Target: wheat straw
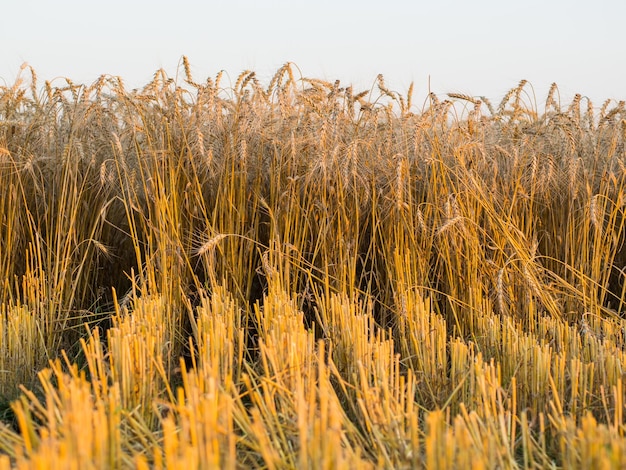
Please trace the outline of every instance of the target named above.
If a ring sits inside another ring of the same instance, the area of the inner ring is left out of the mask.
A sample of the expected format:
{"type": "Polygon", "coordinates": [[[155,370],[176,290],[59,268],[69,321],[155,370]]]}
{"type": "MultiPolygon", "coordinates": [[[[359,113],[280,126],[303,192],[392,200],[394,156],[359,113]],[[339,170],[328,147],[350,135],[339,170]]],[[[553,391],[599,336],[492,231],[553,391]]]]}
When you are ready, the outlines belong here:
{"type": "Polygon", "coordinates": [[[264,88],[254,71],[245,71],[227,85],[223,71],[203,82],[193,78],[191,62],[183,56],[175,79],[160,69],[143,89],[127,91],[121,78],[104,76],[88,87],[63,79],[44,83],[40,93],[35,72],[0,91],[0,468],[479,468],[624,468],[626,464],[623,370],[626,362],[624,173],[625,103],[608,99],[598,111],[579,94],[562,107],[557,86],[551,85],[543,110],[537,109],[528,83],[523,80],[494,107],[488,99],[450,92],[445,100],[430,92],[422,110],[413,109],[413,83],[406,94],[391,90],[379,74],[372,90],[360,92],[339,82],[304,77],[293,63],[283,65],[264,88]]]}

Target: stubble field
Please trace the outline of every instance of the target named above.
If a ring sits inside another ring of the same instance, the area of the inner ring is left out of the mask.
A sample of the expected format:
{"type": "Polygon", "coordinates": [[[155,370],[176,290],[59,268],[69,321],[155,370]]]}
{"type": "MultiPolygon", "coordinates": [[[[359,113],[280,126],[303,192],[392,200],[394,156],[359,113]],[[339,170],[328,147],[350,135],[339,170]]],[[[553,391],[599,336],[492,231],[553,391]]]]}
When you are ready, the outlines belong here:
{"type": "Polygon", "coordinates": [[[297,67],[286,63],[266,85],[246,71],[231,82],[223,75],[195,82],[185,59],[175,80],[160,70],[142,90],[127,90],[120,78],[105,76],[88,86],[65,79],[41,83],[28,66],[14,85],[0,86],[0,468],[426,468],[626,468],[625,374],[626,354],[626,217],[626,109],[623,102],[592,103],[579,95],[562,104],[555,85],[546,97],[535,97],[529,84],[522,82],[499,102],[463,95],[429,96],[425,103],[412,103],[411,91],[389,91],[381,75],[369,91],[301,76],[297,67]]]}

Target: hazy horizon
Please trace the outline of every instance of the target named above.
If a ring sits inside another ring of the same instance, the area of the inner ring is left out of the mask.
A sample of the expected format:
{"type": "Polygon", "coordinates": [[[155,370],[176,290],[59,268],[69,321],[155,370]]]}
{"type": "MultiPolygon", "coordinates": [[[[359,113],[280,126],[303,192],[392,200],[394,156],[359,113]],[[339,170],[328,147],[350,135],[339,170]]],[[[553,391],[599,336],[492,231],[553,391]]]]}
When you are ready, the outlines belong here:
{"type": "Polygon", "coordinates": [[[616,0],[594,2],[570,1],[541,2],[533,0],[517,6],[493,0],[481,0],[470,4],[461,1],[423,2],[334,2],[323,0],[314,4],[280,1],[268,5],[247,0],[206,3],[182,0],[175,7],[161,0],[128,2],[113,0],[95,10],[76,0],[48,3],[41,0],[26,0],[5,6],[5,18],[10,18],[0,31],[4,51],[0,56],[0,80],[12,85],[23,62],[30,64],[42,81],[67,76],[76,82],[90,84],[104,73],[122,77],[128,88],[138,88],[148,83],[157,69],[162,68],[173,78],[184,54],[189,59],[196,81],[202,81],[225,69],[233,83],[241,71],[253,69],[264,83],[286,62],[293,62],[305,77],[336,80],[364,91],[375,85],[376,76],[382,72],[390,89],[405,94],[411,82],[415,83],[415,106],[431,91],[441,96],[449,92],[485,96],[496,102],[522,79],[527,79],[540,106],[552,82],[557,82],[564,103],[576,93],[589,97],[597,108],[607,99],[626,100],[626,61],[622,52],[626,43],[621,32],[626,5],[616,0]]]}

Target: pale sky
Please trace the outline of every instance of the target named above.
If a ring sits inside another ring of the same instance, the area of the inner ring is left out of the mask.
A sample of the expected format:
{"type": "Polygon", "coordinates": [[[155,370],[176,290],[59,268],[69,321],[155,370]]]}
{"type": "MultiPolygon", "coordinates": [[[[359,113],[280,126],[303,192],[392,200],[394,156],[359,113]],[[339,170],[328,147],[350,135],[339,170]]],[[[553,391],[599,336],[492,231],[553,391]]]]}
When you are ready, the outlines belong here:
{"type": "Polygon", "coordinates": [[[156,70],[162,66],[173,79],[183,54],[189,58],[196,82],[225,70],[233,82],[244,69],[254,70],[265,84],[283,63],[294,62],[305,77],[340,80],[343,85],[354,84],[358,91],[369,89],[382,72],[389,88],[404,94],[413,80],[417,99],[424,97],[429,89],[442,97],[447,91],[487,97],[496,103],[523,78],[529,80],[542,107],[549,84],[556,81],[565,101],[578,92],[590,98],[599,107],[606,98],[626,99],[626,0],[505,0],[381,1],[361,0],[274,1],[112,0],[101,2],[85,0],[6,0],[0,22],[0,81],[12,85],[22,62],[28,62],[43,80],[63,76],[82,83],[91,83],[101,74],[120,75],[130,89],[147,84],[156,70]]]}

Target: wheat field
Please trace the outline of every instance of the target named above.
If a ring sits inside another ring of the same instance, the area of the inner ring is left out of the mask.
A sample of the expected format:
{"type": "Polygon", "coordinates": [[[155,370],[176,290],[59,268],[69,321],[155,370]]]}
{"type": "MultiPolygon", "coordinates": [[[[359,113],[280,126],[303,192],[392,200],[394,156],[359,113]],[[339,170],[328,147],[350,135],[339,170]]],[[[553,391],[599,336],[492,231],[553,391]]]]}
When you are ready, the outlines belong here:
{"type": "Polygon", "coordinates": [[[369,91],[302,76],[295,64],[285,64],[266,85],[248,70],[231,81],[223,74],[196,83],[185,58],[175,79],[160,69],[143,89],[128,90],[120,77],[104,76],[89,86],[64,79],[41,83],[28,65],[14,84],[0,87],[0,469],[88,468],[426,468],[430,469],[549,468],[626,468],[625,374],[626,360],[626,107],[611,99],[598,106],[580,95],[563,105],[556,84],[540,99],[524,80],[495,105],[483,97],[431,94],[424,103],[413,103],[412,92],[391,91],[379,75],[369,91]]]}

